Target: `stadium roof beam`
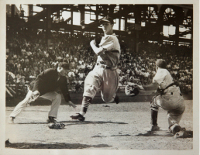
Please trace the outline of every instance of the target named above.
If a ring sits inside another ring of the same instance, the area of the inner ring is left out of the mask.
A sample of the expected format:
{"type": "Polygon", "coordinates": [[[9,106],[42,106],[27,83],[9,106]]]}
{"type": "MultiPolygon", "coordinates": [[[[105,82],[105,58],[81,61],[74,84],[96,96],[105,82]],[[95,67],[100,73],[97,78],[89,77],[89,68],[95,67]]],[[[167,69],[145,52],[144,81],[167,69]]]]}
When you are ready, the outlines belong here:
{"type": "MultiPolygon", "coordinates": [[[[133,11],[134,8],[133,5],[120,5],[120,10],[116,12],[114,12],[114,10],[116,6],[115,4],[112,5],[98,5],[98,10],[96,9],[97,10],[88,9],[88,11],[89,11],[93,10],[91,11],[93,12],[97,15],[97,14],[99,15],[100,14],[104,16],[109,15],[114,19],[123,17],[126,18],[125,20],[127,21],[126,19],[132,17],[132,16],[127,14],[132,11],[133,11]]],[[[86,25],[83,26],[85,26],[85,30],[88,30],[95,26],[97,27],[99,23],[98,22],[97,16],[96,19],[95,21],[90,23],[86,25]]],[[[89,6],[90,8],[92,7],[90,6],[89,6]]]]}
{"type": "MultiPolygon", "coordinates": [[[[126,30],[129,23],[127,23],[128,18],[136,19],[135,20],[135,24],[134,31],[133,35],[137,31],[136,26],[140,26],[142,20],[146,22],[146,26],[143,29],[147,31],[150,28],[156,26],[151,24],[153,20],[157,23],[157,26],[158,30],[155,30],[156,33],[161,32],[163,24],[171,24],[171,22],[173,22],[177,29],[181,23],[183,18],[187,16],[191,16],[191,21],[193,13],[192,15],[193,6],[191,5],[161,5],[151,4],[147,5],[133,4],[127,5],[123,4],[119,5],[112,4],[110,5],[106,4],[100,5],[89,4],[87,5],[83,4],[75,5],[69,4],[67,5],[60,4],[56,5],[50,5],[54,7],[51,8],[51,14],[55,14],[53,13],[61,10],[64,11],[75,12],[79,11],[81,14],[81,26],[77,27],[77,26],[73,25],[73,22],[70,24],[74,26],[74,31],[76,28],[79,30],[86,31],[99,32],[100,29],[98,27],[99,23],[98,22],[98,18],[101,16],[109,15],[113,17],[113,19],[125,19],[125,30],[126,30]],[[167,15],[164,11],[168,8],[172,8],[176,13],[176,17],[174,19],[170,18],[169,19],[164,21],[164,12],[167,17],[167,15]],[[87,24],[84,23],[85,17],[85,12],[95,13],[96,17],[91,23],[87,24]],[[157,19],[150,19],[146,19],[146,11],[150,11],[148,7],[154,7],[154,10],[157,16],[157,19]],[[142,14],[145,17],[141,18],[142,14]],[[96,8],[98,5],[98,9],[96,8]]],[[[32,21],[38,21],[42,18],[45,19],[46,15],[47,14],[46,9],[49,5],[45,5],[40,4],[36,5],[44,8],[44,10],[34,16],[35,20],[32,21]]],[[[182,33],[176,32],[177,42],[179,41],[178,37],[182,33]]],[[[64,24],[67,25],[66,22],[64,23],[60,23],[60,26],[64,26],[64,24]]],[[[127,32],[123,30],[121,34],[126,34],[127,32]]],[[[56,23],[56,28],[59,27],[59,23],[56,23]]],[[[72,29],[68,26],[65,27],[67,28],[72,29]]],[[[119,30],[121,30],[121,28],[119,25],[119,30]]],[[[121,26],[120,21],[122,20],[119,20],[119,23],[121,26]]],[[[185,34],[183,32],[182,35],[185,34]]],[[[191,32],[192,34],[192,29],[191,32]]]]}

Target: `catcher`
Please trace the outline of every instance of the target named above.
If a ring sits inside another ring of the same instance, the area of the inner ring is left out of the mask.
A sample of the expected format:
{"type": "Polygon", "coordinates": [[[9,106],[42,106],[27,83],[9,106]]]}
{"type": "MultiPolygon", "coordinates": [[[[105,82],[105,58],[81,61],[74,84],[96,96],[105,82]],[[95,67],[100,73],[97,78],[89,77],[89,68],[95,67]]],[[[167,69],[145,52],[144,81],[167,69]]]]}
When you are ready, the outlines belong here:
{"type": "Polygon", "coordinates": [[[165,60],[159,58],[156,62],[156,71],[157,69],[155,76],[154,76],[152,84],[148,85],[143,85],[143,88],[146,89],[156,90],[157,88],[157,95],[153,97],[152,101],[150,102],[151,114],[151,126],[152,124],[150,131],[155,131],[159,130],[159,127],[157,123],[157,118],[159,107],[167,111],[168,121],[169,127],[169,131],[175,135],[180,131],[185,128],[180,127],[179,123],[184,112],[185,108],[184,100],[177,82],[174,82],[172,77],[168,70],[166,68],[166,64],[165,60]]]}
{"type": "MultiPolygon", "coordinates": [[[[14,119],[18,116],[27,104],[34,101],[39,97],[41,97],[49,100],[52,101],[51,109],[50,110],[48,114],[48,118],[47,122],[50,123],[56,123],[57,113],[58,113],[58,109],[61,103],[61,93],[62,93],[65,99],[65,101],[69,103],[69,105],[75,108],[76,107],[71,100],[67,85],[67,80],[66,75],[68,74],[69,66],[66,62],[61,62],[57,64],[56,68],[51,68],[47,69],[38,75],[36,79],[30,83],[30,85],[28,88],[28,92],[25,98],[20,102],[18,104],[10,115],[10,122],[14,123],[14,119]]],[[[55,127],[60,126],[58,125],[54,125],[55,127]]]]}

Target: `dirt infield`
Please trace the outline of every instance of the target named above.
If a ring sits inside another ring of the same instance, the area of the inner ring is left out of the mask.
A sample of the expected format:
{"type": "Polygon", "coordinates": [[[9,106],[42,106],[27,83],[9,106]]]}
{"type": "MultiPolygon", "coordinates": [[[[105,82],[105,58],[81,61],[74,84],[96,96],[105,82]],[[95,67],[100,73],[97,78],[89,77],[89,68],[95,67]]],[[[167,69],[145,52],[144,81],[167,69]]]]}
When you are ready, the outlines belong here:
{"type": "MultiPolygon", "coordinates": [[[[167,129],[168,128],[166,111],[159,109],[158,119],[158,123],[162,130],[154,133],[147,132],[150,126],[150,111],[148,102],[124,102],[117,105],[113,103],[109,104],[94,104],[90,105],[85,122],[72,121],[69,116],[79,111],[80,107],[79,104],[75,110],[67,105],[62,105],[59,109],[58,120],[62,122],[66,125],[64,129],[48,129],[46,121],[50,106],[32,106],[26,107],[13,124],[6,123],[6,148],[29,149],[86,149],[121,150],[189,150],[193,149],[193,105],[191,100],[186,100],[186,110],[180,123],[180,125],[186,128],[188,134],[187,137],[175,139],[167,129]]],[[[7,119],[14,107],[6,107],[6,118],[7,119]]]]}

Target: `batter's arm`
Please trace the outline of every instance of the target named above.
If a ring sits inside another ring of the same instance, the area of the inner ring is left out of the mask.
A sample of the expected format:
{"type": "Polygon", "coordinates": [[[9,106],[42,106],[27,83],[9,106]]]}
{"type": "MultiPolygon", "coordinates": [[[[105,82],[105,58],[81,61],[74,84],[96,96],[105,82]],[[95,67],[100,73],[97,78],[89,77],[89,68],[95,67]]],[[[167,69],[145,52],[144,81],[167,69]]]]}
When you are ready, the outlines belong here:
{"type": "Polygon", "coordinates": [[[101,47],[97,47],[96,44],[95,40],[92,40],[90,43],[91,46],[93,50],[96,54],[97,55],[98,55],[102,52],[107,51],[101,47]]]}

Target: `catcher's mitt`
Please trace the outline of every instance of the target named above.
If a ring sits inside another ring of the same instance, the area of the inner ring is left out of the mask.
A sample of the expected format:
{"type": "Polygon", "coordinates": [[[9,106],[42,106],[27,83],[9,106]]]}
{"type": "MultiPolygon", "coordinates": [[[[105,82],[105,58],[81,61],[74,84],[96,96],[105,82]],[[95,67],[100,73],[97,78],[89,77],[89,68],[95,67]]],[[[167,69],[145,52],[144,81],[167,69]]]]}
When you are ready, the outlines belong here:
{"type": "Polygon", "coordinates": [[[57,123],[52,123],[47,126],[51,129],[63,129],[65,126],[65,124],[56,122],[57,123]]]}
{"type": "Polygon", "coordinates": [[[131,97],[135,96],[139,94],[139,88],[138,90],[137,86],[133,86],[127,85],[125,88],[125,93],[127,96],[131,96],[131,97]]]}

